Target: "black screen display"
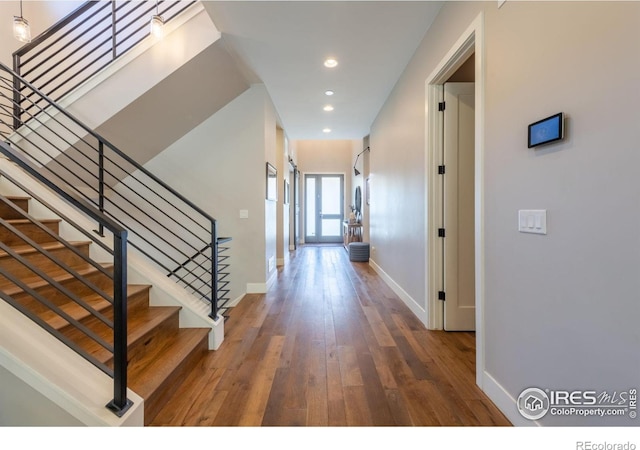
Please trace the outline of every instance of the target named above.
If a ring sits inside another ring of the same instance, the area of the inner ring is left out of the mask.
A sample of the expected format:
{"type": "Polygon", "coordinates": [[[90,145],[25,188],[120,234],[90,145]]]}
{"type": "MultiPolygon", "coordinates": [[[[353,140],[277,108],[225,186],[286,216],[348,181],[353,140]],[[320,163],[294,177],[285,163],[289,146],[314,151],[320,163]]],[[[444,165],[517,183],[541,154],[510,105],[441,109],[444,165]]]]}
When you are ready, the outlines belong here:
{"type": "Polygon", "coordinates": [[[563,113],[559,113],[529,125],[528,130],[528,147],[530,148],[538,146],[560,140],[563,138],[563,126],[564,118],[563,113]]]}

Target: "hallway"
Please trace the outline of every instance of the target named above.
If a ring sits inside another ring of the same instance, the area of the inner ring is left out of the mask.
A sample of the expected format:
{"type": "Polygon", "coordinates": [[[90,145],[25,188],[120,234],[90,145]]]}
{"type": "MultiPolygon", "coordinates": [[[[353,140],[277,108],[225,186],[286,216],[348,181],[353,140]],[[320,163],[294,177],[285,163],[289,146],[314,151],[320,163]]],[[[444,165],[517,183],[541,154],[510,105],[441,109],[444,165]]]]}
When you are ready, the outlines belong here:
{"type": "Polygon", "coordinates": [[[454,426],[472,425],[481,426],[510,425],[508,421],[475,384],[475,339],[473,333],[428,331],[366,263],[351,263],[343,246],[301,246],[279,272],[277,280],[266,295],[248,295],[233,310],[225,325],[226,338],[219,350],[209,353],[185,381],[151,425],[156,426],[454,426]]]}

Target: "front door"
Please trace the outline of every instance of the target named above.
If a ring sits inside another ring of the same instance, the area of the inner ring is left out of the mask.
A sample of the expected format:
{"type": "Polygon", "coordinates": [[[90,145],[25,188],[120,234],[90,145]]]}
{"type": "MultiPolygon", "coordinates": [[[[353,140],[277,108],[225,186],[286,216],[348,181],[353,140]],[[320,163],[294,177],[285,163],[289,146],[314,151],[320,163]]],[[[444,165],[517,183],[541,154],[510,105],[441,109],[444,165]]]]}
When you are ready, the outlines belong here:
{"type": "Polygon", "coordinates": [[[305,175],[305,243],[342,243],[342,228],[344,205],[344,175],[316,175],[305,175]]]}

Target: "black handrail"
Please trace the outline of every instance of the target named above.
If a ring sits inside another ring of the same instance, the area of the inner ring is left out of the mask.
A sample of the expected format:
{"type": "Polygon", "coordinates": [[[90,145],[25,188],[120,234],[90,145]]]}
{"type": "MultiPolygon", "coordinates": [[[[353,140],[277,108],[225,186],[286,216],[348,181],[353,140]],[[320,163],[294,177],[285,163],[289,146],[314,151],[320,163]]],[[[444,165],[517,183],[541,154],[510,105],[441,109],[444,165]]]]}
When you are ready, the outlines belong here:
{"type": "MultiPolygon", "coordinates": [[[[112,279],[113,287],[112,299],[108,297],[104,292],[89,281],[85,280],[78,272],[59,260],[45,249],[1,218],[0,223],[25,242],[108,301],[113,305],[114,315],[111,321],[96,311],[51,277],[19,255],[4,243],[0,243],[0,248],[42,279],[82,307],[98,319],[113,329],[113,345],[109,345],[83,325],[69,316],[26,284],[6,270],[0,268],[0,274],[36,300],[50,309],[102,346],[113,353],[113,370],[100,363],[92,356],[78,347],[64,335],[53,328],[40,318],[32,313],[4,291],[0,291],[0,296],[81,355],[114,379],[113,398],[106,406],[121,418],[131,406],[133,402],[127,398],[127,261],[126,246],[128,233],[126,229],[85,201],[74,197],[43,175],[27,160],[20,155],[5,142],[0,141],[0,152],[45,186],[52,190],[77,210],[112,233],[113,239],[113,251],[91,235],[92,240],[108,250],[113,256],[113,274],[108,277],[112,279]]],[[[72,248],[71,244],[56,235],[30,215],[9,202],[6,198],[2,197],[2,202],[8,205],[30,222],[34,224],[67,247],[72,248]]],[[[1,170],[0,174],[26,193],[29,189],[1,170]]],[[[58,210],[38,196],[38,200],[53,211],[58,210]]],[[[83,229],[73,221],[65,217],[67,223],[79,230],[83,229]]],[[[89,259],[78,253],[84,260],[89,259]]],[[[91,259],[90,264],[96,264],[91,259]]]]}

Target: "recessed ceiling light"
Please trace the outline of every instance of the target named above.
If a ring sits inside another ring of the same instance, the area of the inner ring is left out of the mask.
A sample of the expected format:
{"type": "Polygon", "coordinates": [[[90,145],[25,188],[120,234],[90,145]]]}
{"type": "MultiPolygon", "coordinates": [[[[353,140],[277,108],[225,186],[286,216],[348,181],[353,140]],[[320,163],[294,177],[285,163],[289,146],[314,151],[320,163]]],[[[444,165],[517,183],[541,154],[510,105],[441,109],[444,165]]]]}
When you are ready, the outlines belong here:
{"type": "Polygon", "coordinates": [[[334,95],[335,92],[332,90],[327,90],[326,92],[325,90],[325,95],[330,96],[334,95]]]}
{"type": "Polygon", "coordinates": [[[321,131],[323,131],[323,133],[330,133],[331,131],[331,129],[329,128],[325,128],[321,131]]]}
{"type": "Polygon", "coordinates": [[[323,108],[323,110],[329,112],[329,111],[333,111],[334,109],[335,108],[331,105],[325,105],[323,108]]]}
{"type": "Polygon", "coordinates": [[[324,61],[324,66],[328,68],[333,68],[337,66],[338,64],[337,60],[333,59],[328,59],[324,61]]]}

